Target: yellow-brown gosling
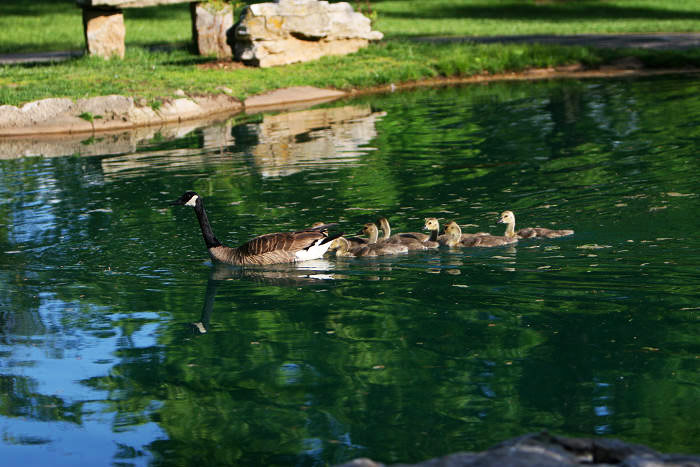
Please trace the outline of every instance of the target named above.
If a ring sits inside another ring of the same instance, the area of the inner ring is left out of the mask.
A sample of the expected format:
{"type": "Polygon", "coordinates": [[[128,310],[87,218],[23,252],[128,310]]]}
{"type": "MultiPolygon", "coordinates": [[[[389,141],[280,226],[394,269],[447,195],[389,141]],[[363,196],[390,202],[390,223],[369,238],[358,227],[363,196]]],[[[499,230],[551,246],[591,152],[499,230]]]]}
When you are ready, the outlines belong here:
{"type": "Polygon", "coordinates": [[[446,225],[446,234],[447,238],[446,243],[447,246],[474,247],[495,247],[515,243],[517,242],[517,238],[510,238],[503,236],[486,235],[482,233],[472,234],[462,234],[461,228],[456,222],[452,221],[446,225]]]}
{"type": "Polygon", "coordinates": [[[428,234],[413,232],[402,233],[391,235],[391,228],[388,219],[381,217],[376,221],[383,232],[382,240],[387,242],[405,245],[410,250],[424,250],[428,247],[423,243],[431,237],[428,234]]]}
{"type": "Polygon", "coordinates": [[[575,231],[568,229],[557,230],[538,227],[532,227],[520,229],[515,232],[515,217],[513,212],[508,210],[503,212],[500,216],[498,223],[506,224],[505,236],[511,238],[516,237],[520,239],[539,238],[556,238],[564,236],[573,235],[575,231]]]}
{"type": "Polygon", "coordinates": [[[256,237],[237,247],[229,247],[220,243],[213,233],[201,197],[193,191],[188,191],[170,205],[182,205],[194,208],[208,252],[212,260],[216,262],[233,265],[258,265],[295,262],[320,258],[324,255],[329,248],[334,237],[329,237],[326,232],[329,224],[294,232],[272,233],[256,237]]]}
{"type": "Polygon", "coordinates": [[[400,243],[383,240],[378,240],[379,232],[378,227],[373,223],[367,223],[363,226],[362,233],[368,236],[368,242],[370,246],[375,245],[378,247],[382,247],[387,253],[383,254],[393,254],[389,252],[401,253],[408,251],[408,247],[400,243]]]}
{"type": "Polygon", "coordinates": [[[356,257],[390,255],[393,254],[404,253],[408,251],[404,245],[392,244],[368,244],[363,246],[351,247],[349,242],[343,237],[338,237],[332,241],[331,249],[335,251],[337,257],[356,257]]]}
{"type": "Polygon", "coordinates": [[[431,232],[429,239],[425,243],[429,245],[432,248],[439,246],[446,246],[448,239],[447,235],[439,235],[440,226],[438,219],[434,217],[430,217],[425,219],[424,230],[427,230],[431,232]]]}

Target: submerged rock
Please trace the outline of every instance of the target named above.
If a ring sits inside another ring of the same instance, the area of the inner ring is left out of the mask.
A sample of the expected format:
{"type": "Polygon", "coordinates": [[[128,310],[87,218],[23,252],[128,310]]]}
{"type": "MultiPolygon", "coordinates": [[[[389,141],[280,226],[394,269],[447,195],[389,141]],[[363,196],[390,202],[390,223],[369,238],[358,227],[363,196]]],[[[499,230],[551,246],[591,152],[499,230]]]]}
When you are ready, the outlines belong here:
{"type": "MultiPolygon", "coordinates": [[[[526,435],[503,442],[485,451],[477,453],[465,452],[452,454],[410,465],[417,467],[557,467],[586,465],[591,466],[606,466],[617,465],[629,467],[700,467],[700,456],[676,454],[662,454],[642,445],[631,444],[615,439],[569,438],[551,435],[546,433],[526,435]]],[[[384,464],[363,458],[353,460],[338,467],[384,467],[384,464]]],[[[409,464],[394,464],[395,467],[401,466],[405,467],[409,464]]]]}

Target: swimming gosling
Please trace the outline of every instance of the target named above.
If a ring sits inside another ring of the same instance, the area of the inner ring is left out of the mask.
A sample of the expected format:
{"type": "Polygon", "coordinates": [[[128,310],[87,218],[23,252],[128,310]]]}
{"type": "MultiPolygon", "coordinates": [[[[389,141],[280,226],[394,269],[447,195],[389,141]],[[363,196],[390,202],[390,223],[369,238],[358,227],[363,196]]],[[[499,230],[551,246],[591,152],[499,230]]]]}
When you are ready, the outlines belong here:
{"type": "Polygon", "coordinates": [[[539,238],[556,238],[575,234],[574,230],[566,229],[557,230],[538,227],[532,227],[520,229],[515,232],[515,217],[512,211],[507,210],[502,213],[499,218],[498,223],[506,224],[505,236],[511,238],[516,237],[520,239],[539,238]]]}
{"type": "Polygon", "coordinates": [[[388,219],[384,217],[381,217],[376,221],[383,232],[382,240],[392,243],[396,243],[404,245],[410,250],[424,250],[428,247],[423,243],[431,237],[428,234],[413,232],[402,233],[391,235],[391,228],[388,219]]]}
{"type": "Polygon", "coordinates": [[[368,246],[372,246],[376,248],[380,247],[384,249],[385,254],[402,253],[408,251],[409,248],[404,244],[385,240],[379,240],[378,237],[379,231],[375,223],[367,223],[363,225],[362,233],[368,236],[368,246]]]}
{"type": "Polygon", "coordinates": [[[510,238],[503,236],[495,236],[481,233],[473,234],[462,234],[461,228],[456,222],[452,221],[446,225],[446,234],[447,238],[446,245],[453,247],[457,246],[462,247],[479,247],[483,248],[500,246],[515,243],[517,242],[517,238],[510,238]]]}
{"type": "Polygon", "coordinates": [[[354,257],[375,256],[388,255],[407,252],[408,250],[404,245],[392,244],[369,244],[361,246],[352,247],[345,237],[338,237],[332,241],[330,249],[335,251],[337,257],[354,257]]]}

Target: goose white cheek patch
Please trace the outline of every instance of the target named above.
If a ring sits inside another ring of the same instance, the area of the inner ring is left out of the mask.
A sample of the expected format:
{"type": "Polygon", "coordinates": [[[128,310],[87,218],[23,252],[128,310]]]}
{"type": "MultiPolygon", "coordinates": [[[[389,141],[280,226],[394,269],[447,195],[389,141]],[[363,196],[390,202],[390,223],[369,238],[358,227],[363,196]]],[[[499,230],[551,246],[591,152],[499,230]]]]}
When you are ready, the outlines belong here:
{"type": "Polygon", "coordinates": [[[195,207],[197,199],[199,198],[198,195],[194,195],[190,200],[185,203],[185,206],[195,207]]]}

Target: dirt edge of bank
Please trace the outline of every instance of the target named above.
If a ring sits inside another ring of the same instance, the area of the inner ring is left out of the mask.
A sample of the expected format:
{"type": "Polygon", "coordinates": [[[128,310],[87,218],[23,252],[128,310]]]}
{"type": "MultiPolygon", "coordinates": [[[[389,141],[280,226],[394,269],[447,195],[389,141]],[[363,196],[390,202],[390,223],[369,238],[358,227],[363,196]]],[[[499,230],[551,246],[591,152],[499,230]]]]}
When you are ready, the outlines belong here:
{"type": "Polygon", "coordinates": [[[75,101],[63,98],[52,98],[28,103],[20,107],[0,106],[0,137],[37,137],[42,135],[81,134],[92,134],[127,130],[150,126],[159,126],[196,120],[205,120],[224,115],[232,116],[242,112],[252,113],[281,110],[349,97],[423,87],[504,81],[518,81],[572,78],[581,79],[598,78],[641,77],[674,74],[700,73],[700,68],[666,69],[652,69],[620,67],[606,67],[594,70],[587,70],[577,65],[567,67],[539,69],[531,69],[521,72],[494,74],[482,74],[465,77],[445,77],[345,91],[310,87],[306,86],[280,89],[250,97],[243,102],[225,94],[201,96],[185,96],[175,99],[167,99],[157,108],[136,103],[131,97],[119,96],[105,96],[75,101]]]}

